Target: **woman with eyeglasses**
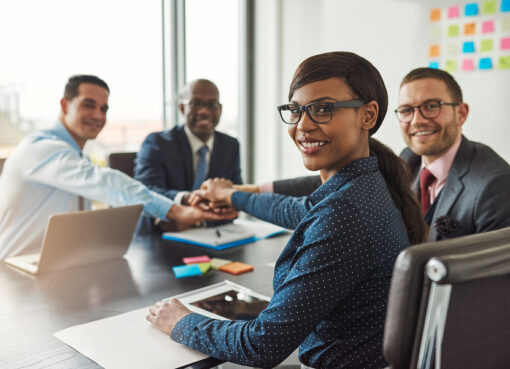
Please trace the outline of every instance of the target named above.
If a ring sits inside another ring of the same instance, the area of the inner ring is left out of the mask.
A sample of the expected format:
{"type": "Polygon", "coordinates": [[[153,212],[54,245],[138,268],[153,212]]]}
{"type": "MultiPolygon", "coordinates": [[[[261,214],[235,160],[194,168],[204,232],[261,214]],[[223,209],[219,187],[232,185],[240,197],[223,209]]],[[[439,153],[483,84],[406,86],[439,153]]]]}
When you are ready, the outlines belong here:
{"type": "Polygon", "coordinates": [[[347,52],[331,52],[310,57],[301,63],[292,80],[289,93],[289,103],[278,107],[282,119],[288,126],[289,135],[301,153],[305,167],[310,170],[319,170],[323,185],[307,198],[293,198],[272,194],[252,194],[234,190],[228,180],[212,179],[203,185],[199,195],[215,203],[224,202],[263,219],[286,226],[292,225],[295,230],[276,263],[273,282],[274,294],[268,306],[252,321],[220,321],[192,313],[176,300],[151,306],[147,319],[178,342],[217,358],[249,366],[273,367],[283,360],[299,346],[299,359],[306,366],[317,368],[382,368],[386,364],[381,352],[387,297],[394,261],[400,251],[411,244],[420,242],[425,238],[426,229],[418,204],[411,190],[410,180],[404,164],[391,150],[370,137],[379,129],[387,110],[387,92],[380,74],[372,64],[358,55],[347,52]]]}

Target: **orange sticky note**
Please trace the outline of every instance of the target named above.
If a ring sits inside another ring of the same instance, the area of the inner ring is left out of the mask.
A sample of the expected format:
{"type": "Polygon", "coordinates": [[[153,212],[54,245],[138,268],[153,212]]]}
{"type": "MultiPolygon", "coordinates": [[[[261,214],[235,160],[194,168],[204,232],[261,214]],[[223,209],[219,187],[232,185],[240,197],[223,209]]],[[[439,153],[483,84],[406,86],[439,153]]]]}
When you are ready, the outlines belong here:
{"type": "Polygon", "coordinates": [[[475,34],[476,30],[476,23],[472,22],[474,23],[466,23],[464,26],[464,34],[466,35],[470,35],[475,34]]]}
{"type": "Polygon", "coordinates": [[[429,57],[436,57],[440,55],[440,45],[436,45],[438,44],[434,45],[430,45],[429,50],[429,57]]]}
{"type": "Polygon", "coordinates": [[[435,8],[437,9],[432,9],[430,12],[430,20],[431,22],[438,21],[441,19],[441,9],[439,8],[435,8]]]}
{"type": "Polygon", "coordinates": [[[232,274],[237,275],[251,271],[254,269],[252,265],[247,264],[240,262],[234,262],[220,267],[219,270],[222,271],[232,274]]]}

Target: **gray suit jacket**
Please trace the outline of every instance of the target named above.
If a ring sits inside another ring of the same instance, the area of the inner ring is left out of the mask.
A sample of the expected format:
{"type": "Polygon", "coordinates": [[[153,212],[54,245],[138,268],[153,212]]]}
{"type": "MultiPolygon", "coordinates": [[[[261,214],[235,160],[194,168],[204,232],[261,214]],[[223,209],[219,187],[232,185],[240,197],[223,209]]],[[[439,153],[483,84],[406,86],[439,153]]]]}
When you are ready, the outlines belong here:
{"type": "MultiPolygon", "coordinates": [[[[459,149],[455,157],[446,182],[436,202],[431,222],[429,241],[439,240],[479,233],[510,226],[510,167],[508,163],[486,145],[470,141],[463,136],[459,149]]],[[[403,160],[407,162],[414,177],[413,188],[420,199],[419,178],[419,173],[421,165],[421,157],[415,154],[408,147],[400,155],[403,160]]]]}

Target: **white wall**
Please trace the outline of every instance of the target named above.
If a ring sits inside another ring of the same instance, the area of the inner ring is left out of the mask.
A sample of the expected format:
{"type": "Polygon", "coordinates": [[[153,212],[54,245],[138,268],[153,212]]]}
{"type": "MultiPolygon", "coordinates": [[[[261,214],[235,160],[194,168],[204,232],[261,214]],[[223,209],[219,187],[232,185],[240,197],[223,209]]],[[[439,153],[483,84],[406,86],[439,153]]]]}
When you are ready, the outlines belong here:
{"type": "MultiPolygon", "coordinates": [[[[310,173],[303,167],[299,152],[290,139],[276,112],[276,105],[287,102],[287,92],[293,73],[301,61],[312,55],[326,51],[343,50],[355,52],[371,61],[380,71],[385,81],[389,96],[388,112],[383,125],[374,137],[387,144],[398,153],[405,147],[393,110],[396,106],[399,86],[402,77],[413,68],[427,65],[428,22],[429,9],[449,3],[462,5],[462,3],[450,1],[412,0],[257,0],[256,5],[256,116],[256,154],[255,177],[258,182],[310,173]]],[[[466,102],[470,103],[471,111],[463,132],[471,139],[488,144],[510,162],[510,145],[506,143],[510,136],[510,72],[497,71],[461,73],[453,74],[463,89],[466,102]]]]}

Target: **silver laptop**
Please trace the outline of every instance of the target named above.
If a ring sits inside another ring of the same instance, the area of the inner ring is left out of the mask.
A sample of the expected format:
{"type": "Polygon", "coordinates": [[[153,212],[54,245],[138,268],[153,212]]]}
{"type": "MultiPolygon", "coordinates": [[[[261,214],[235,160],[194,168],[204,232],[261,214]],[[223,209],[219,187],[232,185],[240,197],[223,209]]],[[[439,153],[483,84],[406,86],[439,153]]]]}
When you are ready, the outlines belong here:
{"type": "Polygon", "coordinates": [[[122,257],[126,252],[130,243],[143,207],[142,205],[133,205],[106,209],[57,214],[50,217],[46,228],[40,253],[21,255],[5,259],[5,262],[32,274],[39,274],[72,267],[122,257]]]}

